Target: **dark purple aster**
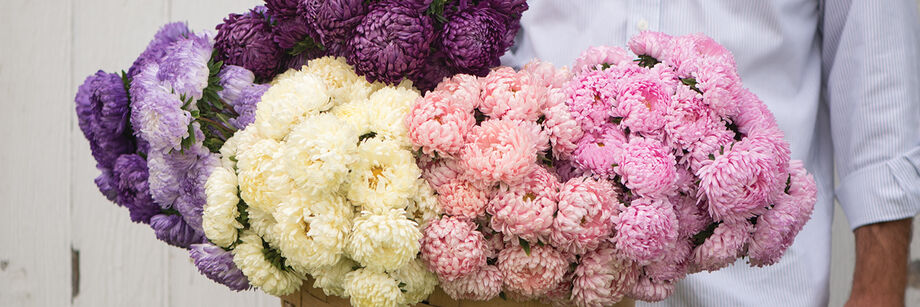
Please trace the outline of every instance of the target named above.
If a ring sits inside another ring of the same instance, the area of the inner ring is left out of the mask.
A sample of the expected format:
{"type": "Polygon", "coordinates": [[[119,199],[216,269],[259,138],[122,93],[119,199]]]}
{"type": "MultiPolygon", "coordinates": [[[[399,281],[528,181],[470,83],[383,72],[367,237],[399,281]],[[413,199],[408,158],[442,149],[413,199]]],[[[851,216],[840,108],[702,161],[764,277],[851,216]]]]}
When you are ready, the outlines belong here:
{"type": "Polygon", "coordinates": [[[147,163],[145,159],[135,154],[127,154],[119,157],[114,164],[113,175],[116,185],[118,194],[116,199],[116,203],[129,209],[130,215],[132,221],[148,224],[151,217],[161,212],[161,208],[153,200],[149,190],[147,163]]]}
{"type": "Polygon", "coordinates": [[[249,290],[251,286],[242,271],[237,267],[233,261],[233,255],[229,252],[219,247],[209,243],[193,244],[189,250],[190,256],[201,274],[216,282],[224,285],[234,291],[249,290]]]}
{"type": "Polygon", "coordinates": [[[415,74],[411,76],[414,86],[423,92],[423,93],[432,90],[446,77],[454,75],[455,71],[446,64],[446,57],[441,50],[438,50],[428,57],[422,69],[418,69],[415,74]]]}
{"type": "Polygon", "coordinates": [[[94,182],[100,191],[107,199],[111,201],[115,201],[117,197],[117,189],[115,181],[113,177],[112,170],[109,168],[102,167],[97,163],[97,169],[101,171],[100,175],[95,178],[94,182]]]}
{"type": "Polygon", "coordinates": [[[482,76],[488,73],[489,68],[500,65],[500,56],[505,53],[507,46],[505,42],[507,27],[505,18],[490,8],[480,8],[476,7],[450,16],[448,23],[444,27],[441,36],[441,45],[450,65],[460,72],[482,76]]]}
{"type": "Polygon", "coordinates": [[[371,82],[378,81],[395,84],[401,81],[404,77],[412,75],[425,63],[434,35],[430,17],[422,14],[416,9],[390,3],[386,3],[376,6],[356,29],[355,35],[349,43],[348,63],[354,66],[357,73],[363,75],[371,82]]]}
{"type": "Polygon", "coordinates": [[[148,45],[145,51],[140,54],[128,71],[128,76],[133,78],[137,74],[139,69],[147,63],[154,62],[165,55],[167,46],[180,39],[187,37],[191,32],[188,28],[187,24],[183,22],[175,22],[164,25],[155,35],[154,38],[148,45]]]}
{"type": "Polygon", "coordinates": [[[304,17],[310,26],[311,24],[321,45],[322,44],[329,55],[342,56],[346,53],[346,46],[349,40],[354,34],[355,28],[361,23],[368,11],[367,7],[364,3],[364,0],[303,0],[299,8],[300,15],[304,17]]]}
{"type": "Polygon", "coordinates": [[[191,245],[206,242],[204,234],[196,231],[185,222],[181,215],[168,213],[154,215],[150,220],[150,225],[159,240],[163,241],[170,245],[176,246],[182,248],[187,248],[191,245]]]}
{"type": "Polygon", "coordinates": [[[271,24],[271,17],[266,14],[264,6],[258,6],[245,14],[230,14],[223,23],[217,26],[218,33],[215,38],[215,47],[217,54],[217,60],[222,60],[226,64],[241,66],[250,70],[261,80],[267,80],[273,77],[279,62],[284,59],[284,52],[273,39],[271,24]]]}
{"type": "Polygon", "coordinates": [[[528,5],[525,0],[483,0],[480,4],[480,6],[489,7],[494,8],[497,12],[514,19],[520,19],[523,12],[528,9],[528,5]]]}
{"type": "Polygon", "coordinates": [[[298,7],[301,1],[299,0],[265,0],[265,6],[267,10],[270,15],[276,18],[281,18],[298,16],[298,7]]]}

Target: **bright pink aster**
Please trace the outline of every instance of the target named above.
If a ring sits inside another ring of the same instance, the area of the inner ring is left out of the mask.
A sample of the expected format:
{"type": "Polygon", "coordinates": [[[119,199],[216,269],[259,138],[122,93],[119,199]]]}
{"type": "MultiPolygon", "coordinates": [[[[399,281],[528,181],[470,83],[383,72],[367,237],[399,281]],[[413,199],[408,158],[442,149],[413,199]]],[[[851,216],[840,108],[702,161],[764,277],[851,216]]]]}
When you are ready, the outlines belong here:
{"type": "Polygon", "coordinates": [[[634,137],[624,146],[617,161],[618,167],[615,171],[622,176],[623,184],[631,190],[633,194],[651,197],[672,195],[676,190],[676,182],[677,176],[676,161],[669,149],[660,142],[642,137],[634,137]]]}
{"type": "Polygon", "coordinates": [[[508,247],[501,251],[498,258],[498,266],[503,276],[504,289],[528,299],[534,299],[546,293],[562,280],[569,266],[561,253],[549,246],[542,246],[531,243],[529,255],[521,246],[517,245],[508,247]]]}
{"type": "Polygon", "coordinates": [[[452,281],[442,281],[439,286],[452,298],[456,300],[465,300],[484,301],[489,300],[498,296],[502,289],[503,280],[501,271],[495,265],[487,265],[474,272],[458,278],[452,281]]]}
{"type": "Polygon", "coordinates": [[[486,256],[487,252],[482,234],[476,230],[476,225],[464,218],[458,217],[444,217],[438,220],[430,222],[425,229],[421,242],[421,258],[427,265],[428,269],[438,275],[439,279],[443,281],[452,281],[467,274],[474,272],[486,264],[486,256]]]}
{"type": "Polygon", "coordinates": [[[706,35],[698,33],[674,37],[673,38],[666,54],[661,61],[675,68],[678,74],[682,77],[688,77],[706,62],[722,63],[731,67],[735,67],[735,62],[731,53],[725,48],[706,35]]]}
{"type": "Polygon", "coordinates": [[[680,163],[688,165],[695,174],[704,166],[711,164],[716,156],[722,154],[731,147],[734,140],[735,134],[724,126],[722,126],[706,132],[703,137],[699,141],[689,144],[689,148],[686,148],[687,152],[681,156],[680,163]]]}
{"type": "Polygon", "coordinates": [[[706,239],[703,244],[696,247],[693,252],[690,272],[707,271],[715,271],[723,268],[733,263],[741,254],[746,243],[750,237],[753,230],[753,225],[747,221],[742,221],[731,223],[725,222],[718,225],[714,230],[711,236],[706,239]]]}
{"type": "Polygon", "coordinates": [[[647,276],[655,280],[668,281],[676,282],[684,278],[687,274],[688,270],[688,266],[691,261],[693,247],[689,238],[681,238],[676,241],[674,245],[666,250],[665,255],[661,260],[650,263],[644,267],[644,271],[647,276]]]}
{"type": "Polygon", "coordinates": [[[473,128],[461,153],[461,164],[471,178],[490,184],[500,181],[509,184],[517,184],[536,169],[536,159],[539,152],[548,149],[548,137],[536,123],[513,120],[497,120],[493,119],[484,121],[481,125],[473,128]]]}
{"type": "Polygon", "coordinates": [[[639,266],[632,261],[618,254],[613,245],[607,243],[602,245],[597,249],[589,252],[584,255],[575,271],[572,290],[572,300],[577,307],[593,307],[610,306],[620,301],[635,285],[640,275],[639,266]]]}
{"type": "Polygon", "coordinates": [[[486,205],[489,199],[488,193],[479,189],[473,184],[464,180],[455,179],[439,186],[436,190],[440,205],[446,214],[453,216],[462,216],[470,219],[474,219],[484,214],[486,205]]]}
{"type": "Polygon", "coordinates": [[[612,74],[606,71],[592,71],[576,76],[566,84],[565,89],[566,99],[565,103],[568,107],[574,118],[581,126],[585,132],[600,133],[602,128],[616,117],[622,117],[615,109],[617,96],[615,78],[612,74]]]}
{"type": "Polygon", "coordinates": [[[549,88],[562,88],[567,81],[571,78],[572,74],[566,67],[557,68],[551,63],[541,61],[537,59],[535,59],[523,66],[522,71],[528,73],[533,83],[539,86],[549,88]]]}
{"type": "Polygon", "coordinates": [[[533,121],[537,120],[546,101],[546,88],[535,83],[528,72],[515,72],[513,68],[507,67],[502,67],[493,70],[485,77],[481,79],[481,91],[482,102],[478,109],[489,118],[533,121]]]}
{"type": "Polygon", "coordinates": [[[561,188],[559,194],[558,210],[554,219],[550,241],[553,245],[561,250],[576,254],[582,254],[594,249],[611,234],[613,227],[611,217],[617,214],[616,210],[617,194],[612,183],[605,180],[597,180],[590,177],[583,177],[570,180],[564,183],[561,188]]]}
{"type": "Polygon", "coordinates": [[[650,56],[661,61],[665,59],[670,48],[671,42],[674,39],[669,35],[661,32],[647,31],[643,31],[632,37],[627,44],[630,50],[637,55],[645,55],[650,56]]]}
{"type": "Polygon", "coordinates": [[[707,203],[698,203],[695,193],[688,195],[677,195],[669,198],[673,205],[679,222],[679,238],[689,238],[703,230],[713,222],[707,211],[707,203]]]}
{"type": "Polygon", "coordinates": [[[574,164],[583,170],[605,178],[613,178],[616,174],[614,171],[621,158],[623,148],[627,142],[626,134],[617,126],[612,124],[607,124],[602,132],[597,134],[591,133],[585,133],[578,142],[572,157],[574,164]]]}
{"type": "Polygon", "coordinates": [[[519,238],[535,243],[539,241],[546,242],[552,230],[553,216],[556,211],[560,184],[554,174],[541,167],[537,167],[535,171],[520,184],[510,186],[502,185],[490,201],[486,210],[491,216],[491,227],[505,235],[505,240],[512,240],[519,238]]]}
{"type": "Polygon", "coordinates": [[[449,158],[445,158],[435,159],[426,155],[418,155],[417,163],[422,172],[422,178],[427,181],[432,188],[436,190],[439,187],[454,179],[462,179],[463,171],[457,160],[449,158]]]}
{"type": "Polygon", "coordinates": [[[622,117],[622,125],[629,128],[634,132],[645,133],[654,133],[664,127],[665,121],[665,115],[671,103],[671,93],[666,85],[656,76],[646,70],[645,73],[639,74],[629,78],[622,78],[617,82],[618,96],[618,102],[615,113],[622,117]]]}
{"type": "Polygon", "coordinates": [[[688,149],[697,142],[701,141],[704,137],[713,133],[712,131],[725,127],[725,123],[718,117],[718,115],[702,103],[702,95],[686,87],[681,86],[677,88],[674,98],[665,115],[665,121],[664,129],[668,136],[669,144],[675,148],[688,149]]]}
{"type": "Polygon", "coordinates": [[[553,156],[557,159],[566,160],[570,159],[577,146],[576,142],[581,139],[584,133],[579,124],[570,112],[568,107],[564,103],[565,95],[563,91],[559,89],[552,89],[548,91],[548,102],[543,111],[544,120],[542,124],[549,134],[549,138],[551,143],[553,156]]]}
{"type": "Polygon", "coordinates": [[[675,283],[670,281],[662,281],[654,280],[645,275],[639,276],[639,279],[635,286],[627,295],[632,298],[648,302],[657,302],[663,300],[672,294],[675,288],[675,283]]]}
{"type": "Polygon", "coordinates": [[[703,102],[706,104],[717,114],[724,117],[737,115],[740,110],[737,97],[742,85],[734,64],[715,60],[710,61],[701,61],[701,63],[695,72],[696,87],[703,92],[703,102]]]}
{"type": "Polygon", "coordinates": [[[615,46],[592,46],[583,51],[582,53],[575,61],[573,65],[573,71],[578,74],[588,72],[594,70],[600,70],[598,67],[604,65],[611,66],[619,64],[623,62],[632,61],[633,57],[626,50],[621,47],[615,46]]]}
{"type": "Polygon", "coordinates": [[[740,133],[746,135],[763,130],[771,131],[779,129],[774,116],[763,102],[753,93],[746,89],[741,89],[738,94],[739,104],[741,111],[739,114],[733,117],[733,123],[737,126],[740,133]]]}
{"type": "Polygon", "coordinates": [[[678,238],[678,221],[672,205],[665,199],[638,198],[618,216],[619,222],[616,226],[616,234],[614,238],[618,249],[625,255],[643,265],[662,259],[665,254],[665,249],[671,247],[678,238]]]}
{"type": "Polygon", "coordinates": [[[428,93],[414,104],[405,121],[409,136],[415,149],[421,148],[424,153],[431,155],[439,154],[440,156],[453,157],[457,155],[465,143],[467,135],[476,123],[472,108],[454,102],[449,95],[442,92],[435,91],[428,93]]]}
{"type": "Polygon", "coordinates": [[[789,162],[791,175],[788,193],[783,192],[777,198],[774,207],[759,217],[748,249],[748,254],[751,264],[755,266],[771,265],[777,262],[792,243],[796,235],[810,218],[816,201],[817,191],[814,179],[804,168],[802,161],[794,160],[789,162]]]}

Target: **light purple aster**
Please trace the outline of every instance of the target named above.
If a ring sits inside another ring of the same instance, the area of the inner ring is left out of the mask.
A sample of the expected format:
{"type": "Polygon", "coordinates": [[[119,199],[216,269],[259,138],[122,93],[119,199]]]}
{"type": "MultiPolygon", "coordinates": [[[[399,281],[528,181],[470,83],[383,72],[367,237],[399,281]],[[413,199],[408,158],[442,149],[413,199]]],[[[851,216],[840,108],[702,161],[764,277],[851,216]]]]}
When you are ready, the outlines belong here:
{"type": "Polygon", "coordinates": [[[166,213],[154,215],[150,220],[150,225],[158,239],[167,243],[167,244],[182,248],[187,248],[193,244],[206,242],[206,238],[203,233],[197,232],[185,222],[181,215],[166,213]]]}
{"type": "Polygon", "coordinates": [[[499,58],[511,46],[503,40],[506,36],[507,27],[505,18],[491,8],[481,8],[477,7],[457,13],[449,17],[449,21],[444,26],[440,42],[451,66],[460,72],[482,76],[488,73],[490,67],[498,66],[500,62],[499,58]]]}
{"type": "Polygon", "coordinates": [[[241,99],[233,105],[234,111],[238,113],[239,116],[228,120],[230,124],[239,129],[243,129],[247,126],[255,121],[255,116],[257,105],[260,101],[263,94],[270,88],[270,84],[261,84],[257,85],[254,85],[243,91],[241,99]]]}
{"type": "Polygon", "coordinates": [[[131,84],[130,91],[133,101],[131,105],[131,123],[137,137],[142,139],[148,143],[151,151],[160,151],[178,149],[183,139],[189,136],[188,127],[192,119],[190,113],[182,108],[185,103],[180,99],[179,95],[172,93],[172,89],[167,87],[157,77],[159,70],[159,65],[150,62],[136,75],[131,84]]]}
{"type": "Polygon", "coordinates": [[[208,84],[209,71],[208,62],[213,51],[213,47],[208,37],[192,35],[190,38],[177,41],[168,47],[163,58],[159,59],[159,68],[156,77],[166,85],[172,88],[175,93],[196,100],[201,98],[203,90],[208,84]]]}
{"type": "Polygon", "coordinates": [[[209,243],[195,244],[190,246],[189,253],[200,273],[213,281],[226,286],[234,291],[241,291],[250,289],[251,287],[248,280],[242,272],[233,261],[233,255],[219,247],[209,243]]]}
{"type": "Polygon", "coordinates": [[[270,86],[269,84],[254,84],[254,74],[242,67],[231,65],[225,65],[218,75],[220,79],[219,84],[223,89],[217,93],[223,101],[233,107],[233,109],[239,116],[229,119],[229,123],[238,129],[242,129],[255,120],[255,112],[257,104],[260,100],[262,95],[270,86]]]}
{"type": "Polygon", "coordinates": [[[258,6],[244,14],[231,14],[216,28],[218,32],[215,38],[216,60],[222,61],[226,64],[241,66],[252,71],[260,80],[268,80],[272,78],[277,70],[278,65],[285,57],[283,50],[274,40],[271,27],[272,19],[267,13],[265,7],[258,6]]]}
{"type": "Polygon", "coordinates": [[[203,152],[197,154],[197,160],[189,170],[183,174],[186,177],[180,183],[180,194],[173,207],[180,212],[187,223],[198,231],[203,232],[202,223],[202,217],[203,207],[206,202],[206,195],[204,190],[204,186],[213,169],[220,165],[220,159],[217,154],[212,154],[205,149],[203,152]]]}
{"type": "Polygon", "coordinates": [[[148,45],[145,51],[141,53],[139,57],[134,62],[128,72],[128,76],[133,78],[140,70],[144,66],[148,63],[155,63],[165,55],[167,47],[174,42],[187,37],[192,33],[188,28],[187,24],[183,22],[175,22],[164,25],[155,35],[154,38],[148,45]]]}
{"type": "Polygon", "coordinates": [[[161,212],[161,207],[154,202],[149,190],[148,179],[147,161],[139,155],[133,154],[127,154],[121,156],[115,161],[113,175],[117,189],[117,194],[116,203],[129,209],[131,221],[148,224],[151,217],[161,212]]]}
{"type": "Polygon", "coordinates": [[[356,27],[361,23],[368,11],[368,9],[363,0],[304,0],[299,7],[300,14],[305,17],[308,23],[316,32],[317,38],[321,44],[325,47],[329,55],[342,56],[346,53],[346,45],[354,34],[356,27]]]}
{"type": "Polygon", "coordinates": [[[430,17],[421,13],[416,9],[395,4],[391,2],[382,2],[377,4],[355,31],[355,35],[349,43],[349,51],[346,58],[350,64],[354,66],[357,73],[365,76],[370,82],[379,81],[395,84],[399,82],[406,76],[414,74],[425,62],[434,36],[432,23],[430,17]]]}

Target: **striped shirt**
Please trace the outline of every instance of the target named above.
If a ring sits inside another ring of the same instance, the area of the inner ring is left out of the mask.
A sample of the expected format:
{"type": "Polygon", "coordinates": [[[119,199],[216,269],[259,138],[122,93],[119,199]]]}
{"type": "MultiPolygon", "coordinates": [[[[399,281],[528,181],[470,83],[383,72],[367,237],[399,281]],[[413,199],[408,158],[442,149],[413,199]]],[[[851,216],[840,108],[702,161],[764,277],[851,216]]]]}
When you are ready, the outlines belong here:
{"type": "Polygon", "coordinates": [[[678,284],[674,294],[663,303],[672,306],[822,306],[827,304],[833,200],[838,199],[852,228],[868,224],[911,217],[920,212],[920,41],[916,3],[912,0],[871,1],[867,0],[784,0],[762,1],[721,0],[670,1],[656,0],[536,0],[524,15],[516,48],[502,59],[505,65],[519,67],[534,57],[560,65],[570,64],[586,48],[593,45],[624,46],[628,38],[645,29],[676,35],[700,32],[710,36],[733,52],[743,84],[761,98],[775,115],[791,146],[793,159],[803,160],[818,184],[818,199],[813,216],[779,263],[765,268],[751,268],[742,260],[719,272],[693,274],[678,284]],[[835,169],[840,183],[834,184],[835,169]]]}

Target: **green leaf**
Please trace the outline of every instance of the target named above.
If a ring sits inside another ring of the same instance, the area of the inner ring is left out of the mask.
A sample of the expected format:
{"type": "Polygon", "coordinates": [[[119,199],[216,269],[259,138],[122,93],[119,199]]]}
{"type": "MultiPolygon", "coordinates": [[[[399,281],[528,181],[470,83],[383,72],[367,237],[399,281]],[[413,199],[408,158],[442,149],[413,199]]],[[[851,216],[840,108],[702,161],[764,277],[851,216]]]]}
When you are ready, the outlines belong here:
{"type": "Polygon", "coordinates": [[[499,293],[499,297],[503,300],[507,300],[507,298],[505,292],[504,293],[503,291],[499,293]]]}
{"type": "Polygon", "coordinates": [[[531,250],[529,242],[523,239],[524,238],[519,238],[519,243],[525,252],[529,257],[531,254],[531,250]]]}
{"type": "Polygon", "coordinates": [[[408,291],[403,288],[407,285],[407,284],[403,282],[401,282],[398,284],[398,288],[399,288],[401,292],[405,293],[408,291]]]}
{"type": "Polygon", "coordinates": [[[709,154],[708,157],[710,160],[715,160],[715,156],[713,154],[709,154]]]}
{"type": "Polygon", "coordinates": [[[611,117],[610,120],[611,123],[618,125],[620,124],[623,118],[624,117],[611,117]]]}
{"type": "Polygon", "coordinates": [[[648,55],[639,55],[637,59],[633,61],[638,62],[638,65],[643,67],[650,68],[654,67],[657,64],[661,62],[655,58],[648,55]]]}
{"type": "Polygon", "coordinates": [[[785,187],[784,191],[786,194],[790,194],[791,184],[791,175],[788,175],[786,183],[786,187],[785,187]]]}

